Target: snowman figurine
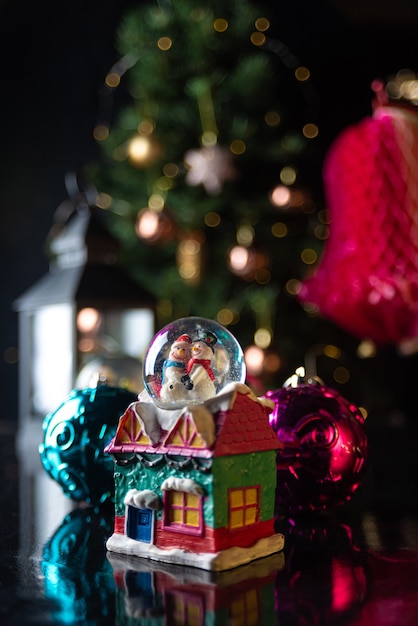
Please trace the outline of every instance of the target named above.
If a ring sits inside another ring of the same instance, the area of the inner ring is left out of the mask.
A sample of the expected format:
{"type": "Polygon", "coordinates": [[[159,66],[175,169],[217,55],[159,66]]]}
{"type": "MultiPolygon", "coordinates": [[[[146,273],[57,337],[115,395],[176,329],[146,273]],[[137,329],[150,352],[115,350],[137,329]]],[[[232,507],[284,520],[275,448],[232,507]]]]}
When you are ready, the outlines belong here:
{"type": "Polygon", "coordinates": [[[189,391],[190,397],[195,402],[203,402],[216,395],[216,380],[211,366],[214,354],[214,347],[217,342],[217,338],[214,333],[205,331],[200,331],[197,338],[193,343],[191,349],[191,357],[187,364],[185,372],[181,379],[186,389],[189,391]]]}
{"type": "Polygon", "coordinates": [[[176,339],[170,347],[169,356],[164,362],[162,372],[162,384],[160,394],[160,399],[165,402],[176,402],[184,400],[187,393],[181,378],[186,374],[186,366],[191,357],[192,340],[189,335],[183,334],[176,339]]]}

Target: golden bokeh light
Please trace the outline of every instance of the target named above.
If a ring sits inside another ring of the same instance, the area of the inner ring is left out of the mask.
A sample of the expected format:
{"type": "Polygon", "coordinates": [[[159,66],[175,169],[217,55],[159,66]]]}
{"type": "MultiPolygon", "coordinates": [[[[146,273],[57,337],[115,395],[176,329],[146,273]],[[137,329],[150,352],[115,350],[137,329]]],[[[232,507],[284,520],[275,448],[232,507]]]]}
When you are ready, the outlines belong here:
{"type": "Polygon", "coordinates": [[[297,177],[297,173],[294,167],[290,166],[286,166],[281,169],[280,174],[280,178],[281,182],[285,185],[293,185],[295,182],[297,177]]]}
{"type": "Polygon", "coordinates": [[[174,163],[166,163],[163,167],[163,174],[168,178],[175,178],[179,173],[179,167],[174,163]]]}
{"type": "Polygon", "coordinates": [[[213,26],[214,30],[221,33],[226,31],[227,30],[229,25],[227,20],[223,18],[218,18],[214,20],[213,26]]]}
{"type": "Polygon", "coordinates": [[[244,141],[237,139],[238,140],[233,140],[230,145],[230,150],[233,154],[238,155],[239,155],[243,154],[246,150],[246,145],[244,141]]]}
{"type": "Polygon", "coordinates": [[[105,83],[108,87],[113,88],[115,88],[119,86],[121,79],[120,75],[116,72],[109,72],[105,78],[105,83]]]}
{"type": "Polygon", "coordinates": [[[269,126],[273,127],[279,125],[281,120],[280,114],[276,111],[268,111],[265,115],[264,117],[265,123],[269,126]]]}
{"type": "Polygon", "coordinates": [[[301,257],[302,262],[306,264],[307,265],[311,265],[316,263],[317,259],[317,255],[316,251],[311,248],[305,248],[301,253],[300,257],[301,257]]]}
{"type": "Polygon", "coordinates": [[[158,193],[154,193],[149,197],[148,204],[149,208],[153,210],[154,212],[158,212],[162,210],[164,207],[165,203],[165,199],[163,195],[158,193]]]}
{"type": "Polygon", "coordinates": [[[295,71],[295,76],[298,81],[303,82],[309,79],[310,77],[310,73],[309,69],[303,66],[299,66],[295,71]]]}
{"type": "Polygon", "coordinates": [[[156,188],[164,192],[169,191],[173,186],[173,180],[165,176],[160,176],[157,180],[155,184],[156,188]]]}
{"type": "Polygon", "coordinates": [[[376,345],[373,341],[369,340],[362,340],[358,346],[356,351],[358,356],[361,358],[370,358],[375,357],[377,353],[377,349],[376,345]]]}
{"type": "Polygon", "coordinates": [[[308,139],[312,139],[317,137],[319,133],[319,130],[317,126],[313,123],[308,123],[303,126],[302,132],[304,136],[308,139]]]}
{"type": "Polygon", "coordinates": [[[146,136],[152,134],[155,129],[155,124],[153,120],[149,119],[144,119],[139,123],[138,128],[139,133],[146,136]]]}
{"type": "Polygon", "coordinates": [[[213,212],[209,212],[205,215],[204,220],[205,224],[210,227],[217,227],[221,223],[221,219],[219,214],[216,212],[211,211],[213,212]]]}
{"type": "Polygon", "coordinates": [[[333,377],[336,382],[340,384],[345,384],[349,381],[350,377],[350,373],[348,369],[347,368],[342,366],[338,366],[333,372],[333,377]]]}
{"type": "Polygon", "coordinates": [[[330,224],[331,220],[329,212],[325,209],[323,209],[318,212],[318,219],[322,224],[326,224],[326,225],[330,224]]]}
{"type": "Polygon", "coordinates": [[[258,31],[263,32],[267,31],[268,30],[270,26],[270,22],[267,18],[263,17],[259,17],[255,22],[255,26],[258,31]]]}
{"type": "Polygon", "coordinates": [[[255,281],[260,285],[264,285],[268,284],[271,280],[271,273],[269,269],[265,267],[256,270],[254,277],[255,281]]]}
{"type": "Polygon", "coordinates": [[[326,356],[326,357],[335,359],[339,359],[341,356],[341,349],[336,346],[332,344],[328,344],[323,347],[322,353],[326,356]]]}
{"type": "Polygon", "coordinates": [[[237,313],[235,312],[231,309],[227,308],[224,308],[219,311],[218,312],[216,318],[219,323],[225,326],[231,325],[232,324],[236,322],[237,317],[237,313]]]}
{"type": "Polygon", "coordinates": [[[218,140],[218,136],[216,131],[211,130],[207,130],[202,134],[201,138],[201,142],[202,146],[208,147],[212,147],[216,145],[218,140]]]}
{"type": "Polygon", "coordinates": [[[96,141],[104,141],[108,138],[109,134],[109,129],[107,125],[102,124],[96,126],[93,131],[93,136],[96,141]]]}
{"type": "Polygon", "coordinates": [[[272,335],[270,330],[266,328],[258,328],[254,335],[254,342],[257,347],[264,349],[270,346],[272,339],[272,335]]]}
{"type": "Polygon", "coordinates": [[[262,33],[258,31],[254,32],[253,32],[250,38],[250,39],[253,44],[254,45],[259,47],[264,45],[266,41],[266,36],[262,33]]]}
{"type": "Polygon", "coordinates": [[[286,236],[288,232],[288,228],[286,224],[282,222],[276,222],[271,226],[271,231],[274,237],[281,238],[286,236]]]}
{"type": "MultiPolygon", "coordinates": [[[[128,158],[133,165],[139,168],[143,168],[148,166],[156,160],[160,153],[159,145],[149,136],[137,135],[131,139],[127,145],[125,152],[128,158]]],[[[122,151],[121,156],[122,158],[122,151]]]]}
{"type": "Polygon", "coordinates": [[[100,192],[96,197],[95,202],[97,207],[98,207],[102,209],[107,209],[111,206],[112,202],[112,198],[109,194],[102,192],[100,192]]]}
{"type": "Polygon", "coordinates": [[[245,225],[241,225],[238,229],[236,238],[239,245],[243,245],[247,247],[251,245],[254,239],[254,230],[252,226],[247,224],[245,225]]]}
{"type": "Polygon", "coordinates": [[[329,229],[326,225],[320,224],[321,225],[316,225],[314,229],[314,235],[317,239],[322,240],[326,240],[329,236],[329,229]]]}
{"type": "Polygon", "coordinates": [[[167,51],[172,47],[173,43],[172,39],[170,37],[164,36],[160,38],[159,38],[157,42],[157,45],[159,49],[163,51],[167,51]]]}
{"type": "Polygon", "coordinates": [[[296,279],[289,279],[286,283],[285,287],[287,292],[291,295],[295,296],[299,293],[300,293],[302,286],[300,281],[296,279]]]}

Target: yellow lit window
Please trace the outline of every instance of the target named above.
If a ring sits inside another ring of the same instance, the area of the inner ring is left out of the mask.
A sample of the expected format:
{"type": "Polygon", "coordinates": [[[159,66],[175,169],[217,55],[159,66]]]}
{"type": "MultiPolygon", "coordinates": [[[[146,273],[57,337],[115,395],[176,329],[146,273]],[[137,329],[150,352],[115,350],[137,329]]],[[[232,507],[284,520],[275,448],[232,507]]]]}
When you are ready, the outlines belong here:
{"type": "Polygon", "coordinates": [[[228,500],[229,504],[229,529],[237,529],[252,525],[257,523],[259,518],[259,512],[260,508],[259,504],[260,498],[260,490],[259,486],[250,486],[252,487],[234,488],[229,490],[229,496],[228,500]]]}
{"type": "Polygon", "coordinates": [[[172,490],[166,492],[164,504],[164,519],[163,523],[164,527],[181,532],[190,532],[193,534],[202,534],[203,526],[202,497],[190,493],[172,490]]]}

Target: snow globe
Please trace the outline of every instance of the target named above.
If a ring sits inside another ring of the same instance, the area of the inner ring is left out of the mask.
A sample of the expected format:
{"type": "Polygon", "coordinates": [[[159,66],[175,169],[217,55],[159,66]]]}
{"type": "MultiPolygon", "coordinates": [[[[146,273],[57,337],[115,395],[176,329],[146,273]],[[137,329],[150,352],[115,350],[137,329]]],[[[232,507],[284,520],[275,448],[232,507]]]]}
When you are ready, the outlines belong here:
{"type": "Polygon", "coordinates": [[[166,326],[156,334],[148,349],[144,363],[144,385],[149,395],[156,405],[165,409],[177,409],[189,405],[199,404],[213,397],[231,382],[245,382],[246,373],[243,352],[236,338],[225,328],[215,321],[199,317],[189,317],[177,320],[166,326]]]}

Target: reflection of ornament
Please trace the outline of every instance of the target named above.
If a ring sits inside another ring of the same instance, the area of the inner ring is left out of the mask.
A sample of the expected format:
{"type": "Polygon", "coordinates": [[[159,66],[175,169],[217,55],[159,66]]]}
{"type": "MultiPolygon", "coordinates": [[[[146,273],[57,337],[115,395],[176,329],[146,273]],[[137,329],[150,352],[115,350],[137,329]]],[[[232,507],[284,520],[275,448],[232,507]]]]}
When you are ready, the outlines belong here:
{"type": "Polygon", "coordinates": [[[184,159],[186,165],[189,170],[186,176],[186,183],[193,187],[202,184],[209,195],[218,195],[222,191],[224,183],[235,179],[237,174],[234,166],[232,153],[228,149],[217,146],[211,147],[204,147],[198,150],[191,150],[186,153],[184,159]]]}
{"type": "Polygon", "coordinates": [[[143,240],[150,244],[164,244],[172,240],[175,235],[175,223],[172,217],[168,211],[164,209],[160,211],[153,210],[147,207],[138,213],[135,227],[137,235],[143,240]]]}
{"type": "Polygon", "coordinates": [[[99,622],[100,617],[109,618],[114,600],[114,584],[111,567],[105,556],[103,545],[111,530],[113,516],[94,511],[90,508],[75,509],[66,516],[60,526],[44,546],[41,567],[46,598],[55,602],[53,617],[62,623],[76,623],[91,624],[99,622]]]}
{"type": "Polygon", "coordinates": [[[93,389],[73,390],[56,411],[47,415],[43,421],[44,438],[39,450],[42,464],[47,472],[62,488],[66,496],[76,501],[83,501],[94,504],[102,502],[111,497],[114,490],[113,477],[113,462],[103,451],[115,433],[119,418],[129,404],[137,399],[137,395],[125,389],[110,387],[104,384],[93,389]]]}
{"type": "Polygon", "coordinates": [[[331,319],[356,336],[368,338],[380,343],[397,343],[418,335],[418,195],[418,114],[415,110],[378,101],[372,116],[345,130],[331,148],[324,166],[324,181],[331,221],[330,233],[321,263],[311,278],[306,278],[299,296],[303,301],[316,305],[322,314],[331,319]]]}
{"type": "Polygon", "coordinates": [[[367,439],[364,427],[364,420],[358,408],[346,400],[336,391],[327,387],[318,380],[305,377],[304,368],[299,368],[294,376],[280,389],[267,392],[267,397],[275,401],[276,405],[270,417],[270,423],[284,447],[277,453],[277,471],[276,510],[278,514],[325,509],[341,504],[349,499],[359,486],[367,457],[367,439]]]}
{"type": "MultiPolygon", "coordinates": [[[[307,520],[298,520],[298,524],[284,523],[280,530],[286,534],[286,551],[285,568],[276,575],[276,613],[279,624],[293,624],[295,615],[303,616],[303,620],[297,623],[308,625],[332,626],[345,623],[354,612],[359,610],[365,602],[369,592],[367,572],[368,556],[353,539],[353,532],[351,528],[317,516],[313,520],[310,515],[307,520]]],[[[378,623],[371,619],[368,624],[378,623]]]]}
{"type": "Polygon", "coordinates": [[[142,364],[140,360],[133,357],[125,356],[102,356],[89,361],[80,371],[75,382],[75,388],[80,389],[89,388],[93,388],[100,384],[105,384],[112,387],[118,387],[126,389],[137,394],[143,389],[142,376],[142,364]]]}
{"type": "Polygon", "coordinates": [[[190,317],[178,320],[160,330],[151,343],[146,354],[144,368],[146,389],[155,403],[162,408],[174,409],[192,404],[198,404],[208,399],[208,388],[212,389],[213,396],[229,383],[234,381],[245,382],[245,367],[242,349],[233,335],[225,328],[215,321],[198,317],[190,317]],[[173,345],[178,344],[179,338],[190,337],[191,342],[183,342],[187,353],[178,370],[180,382],[176,381],[172,389],[168,389],[164,375],[167,370],[167,362],[173,364],[173,345]]]}

